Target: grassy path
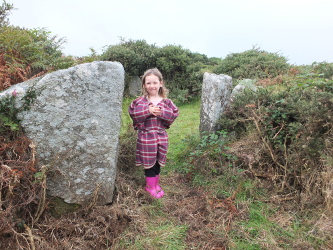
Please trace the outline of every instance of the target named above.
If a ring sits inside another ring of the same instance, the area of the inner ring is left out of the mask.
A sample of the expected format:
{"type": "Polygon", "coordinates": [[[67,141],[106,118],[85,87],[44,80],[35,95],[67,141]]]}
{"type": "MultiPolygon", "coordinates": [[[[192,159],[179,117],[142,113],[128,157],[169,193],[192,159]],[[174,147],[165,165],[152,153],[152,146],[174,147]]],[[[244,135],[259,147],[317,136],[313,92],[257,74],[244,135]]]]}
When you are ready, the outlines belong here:
{"type": "Polygon", "coordinates": [[[188,146],[184,139],[191,135],[199,135],[200,113],[200,101],[196,101],[188,104],[178,105],[180,114],[179,116],[172,125],[168,131],[169,140],[168,163],[166,167],[167,171],[174,168],[178,167],[174,165],[175,163],[175,158],[188,146]]]}

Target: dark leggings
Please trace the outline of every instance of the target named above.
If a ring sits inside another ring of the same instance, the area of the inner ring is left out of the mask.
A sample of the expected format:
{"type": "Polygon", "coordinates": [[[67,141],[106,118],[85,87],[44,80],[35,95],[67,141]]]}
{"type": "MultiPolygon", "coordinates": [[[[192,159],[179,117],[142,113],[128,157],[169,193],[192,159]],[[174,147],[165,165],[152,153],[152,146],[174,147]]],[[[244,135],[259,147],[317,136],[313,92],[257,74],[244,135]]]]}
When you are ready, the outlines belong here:
{"type": "Polygon", "coordinates": [[[155,177],[160,174],[160,165],[157,161],[154,166],[152,168],[146,169],[144,170],[146,178],[147,177],[155,177]]]}

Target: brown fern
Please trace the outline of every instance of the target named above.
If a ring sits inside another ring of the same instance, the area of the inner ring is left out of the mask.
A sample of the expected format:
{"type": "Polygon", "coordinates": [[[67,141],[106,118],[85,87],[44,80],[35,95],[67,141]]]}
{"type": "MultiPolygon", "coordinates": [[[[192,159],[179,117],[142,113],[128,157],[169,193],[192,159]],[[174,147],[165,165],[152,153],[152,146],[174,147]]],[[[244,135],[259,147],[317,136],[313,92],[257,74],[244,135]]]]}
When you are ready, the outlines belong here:
{"type": "MultiPolygon", "coordinates": [[[[33,74],[31,66],[29,65],[22,67],[23,66],[19,67],[10,66],[10,65],[14,65],[7,62],[6,63],[5,54],[1,52],[0,57],[0,91],[2,91],[6,89],[15,84],[44,75],[48,72],[48,70],[44,70],[40,72],[36,73],[33,74]]],[[[19,53],[15,51],[11,51],[11,55],[15,55],[16,60],[18,64],[20,60],[20,56],[19,53]]]]}
{"type": "Polygon", "coordinates": [[[29,78],[30,79],[36,78],[46,74],[46,73],[49,71],[45,70],[43,71],[42,71],[34,75],[29,78]]]}
{"type": "Polygon", "coordinates": [[[16,68],[15,71],[16,75],[18,76],[21,81],[26,81],[27,79],[26,74],[27,76],[27,71],[21,68],[16,68]]]}
{"type": "Polygon", "coordinates": [[[9,72],[8,68],[9,68],[6,64],[5,60],[4,59],[4,53],[1,53],[0,56],[0,91],[6,89],[11,86],[9,72]]]}

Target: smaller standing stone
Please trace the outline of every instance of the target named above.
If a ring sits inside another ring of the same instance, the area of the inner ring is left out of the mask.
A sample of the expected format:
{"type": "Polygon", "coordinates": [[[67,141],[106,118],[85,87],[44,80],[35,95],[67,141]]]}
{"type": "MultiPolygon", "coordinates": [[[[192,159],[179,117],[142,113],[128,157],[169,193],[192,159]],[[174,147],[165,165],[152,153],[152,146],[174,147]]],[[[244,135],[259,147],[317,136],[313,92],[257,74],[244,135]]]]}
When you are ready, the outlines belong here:
{"type": "Polygon", "coordinates": [[[225,108],[228,104],[230,100],[232,89],[232,79],[230,76],[221,74],[219,75],[208,73],[204,73],[201,102],[200,121],[200,132],[213,132],[219,130],[218,121],[225,108]]]}
{"type": "Polygon", "coordinates": [[[142,91],[142,86],[141,88],[142,83],[140,78],[138,76],[135,76],[131,77],[131,78],[129,82],[129,88],[128,86],[130,96],[140,96],[142,91]]]}
{"type": "Polygon", "coordinates": [[[237,95],[241,93],[246,89],[252,90],[252,91],[256,92],[258,87],[255,84],[255,80],[249,79],[244,79],[240,81],[239,81],[235,88],[233,90],[231,94],[231,98],[232,98],[237,95]]]}

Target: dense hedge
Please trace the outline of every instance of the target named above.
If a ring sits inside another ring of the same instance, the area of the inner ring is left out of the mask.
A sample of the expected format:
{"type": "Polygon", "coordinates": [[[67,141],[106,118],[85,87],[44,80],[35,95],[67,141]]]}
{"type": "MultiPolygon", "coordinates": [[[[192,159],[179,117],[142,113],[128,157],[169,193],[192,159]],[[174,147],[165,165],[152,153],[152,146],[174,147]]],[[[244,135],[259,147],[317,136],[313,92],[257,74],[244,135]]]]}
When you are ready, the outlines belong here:
{"type": "Polygon", "coordinates": [[[290,66],[287,62],[287,58],[282,56],[277,53],[270,53],[259,48],[254,47],[253,49],[240,53],[234,53],[230,54],[217,65],[214,69],[214,73],[219,74],[225,74],[230,76],[235,79],[241,79],[246,78],[253,79],[272,78],[287,72],[290,66]]]}
{"type": "Polygon", "coordinates": [[[236,79],[249,78],[253,79],[272,78],[287,72],[290,67],[286,58],[276,53],[271,53],[264,51],[259,48],[255,48],[241,53],[233,53],[229,55],[224,59],[214,58],[209,58],[205,55],[192,52],[178,45],[167,45],[163,47],[159,47],[147,44],[145,40],[134,40],[124,41],[117,45],[109,46],[101,56],[101,60],[116,61],[121,62],[124,66],[126,73],[131,76],[141,76],[146,69],[154,67],[159,68],[164,76],[169,89],[170,88],[172,97],[179,101],[185,101],[199,95],[201,90],[204,71],[212,72],[218,74],[226,74],[236,79]]]}
{"type": "Polygon", "coordinates": [[[163,47],[159,47],[147,44],[145,40],[130,40],[128,41],[123,41],[117,45],[109,46],[101,56],[101,60],[113,61],[117,61],[123,64],[126,72],[129,76],[141,76],[146,69],[156,67],[160,69],[165,79],[167,86],[170,90],[172,97],[179,101],[185,101],[194,97],[196,97],[201,90],[201,87],[204,69],[208,69],[217,64],[217,59],[210,59],[206,56],[202,54],[192,52],[178,45],[167,45],[163,47]]]}

